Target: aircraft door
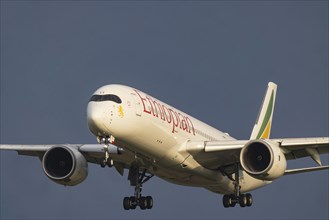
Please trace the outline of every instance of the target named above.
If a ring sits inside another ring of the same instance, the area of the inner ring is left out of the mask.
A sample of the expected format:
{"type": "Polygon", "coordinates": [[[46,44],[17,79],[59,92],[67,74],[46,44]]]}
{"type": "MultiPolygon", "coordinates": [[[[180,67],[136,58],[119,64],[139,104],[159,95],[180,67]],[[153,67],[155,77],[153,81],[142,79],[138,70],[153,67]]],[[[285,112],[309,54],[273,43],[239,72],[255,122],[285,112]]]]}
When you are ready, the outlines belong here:
{"type": "Polygon", "coordinates": [[[142,112],[142,107],[140,99],[138,98],[136,94],[132,93],[131,94],[133,98],[134,102],[134,104],[135,112],[137,116],[141,116],[142,112]]]}

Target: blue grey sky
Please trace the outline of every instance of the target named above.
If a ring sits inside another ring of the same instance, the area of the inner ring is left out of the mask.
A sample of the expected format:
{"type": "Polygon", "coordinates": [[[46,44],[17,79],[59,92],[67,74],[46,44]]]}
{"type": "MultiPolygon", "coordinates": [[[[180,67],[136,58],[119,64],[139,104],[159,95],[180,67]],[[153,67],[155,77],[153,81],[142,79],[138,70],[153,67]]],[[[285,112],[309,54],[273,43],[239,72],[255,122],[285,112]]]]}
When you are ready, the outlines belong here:
{"type": "MultiPolygon", "coordinates": [[[[250,136],[268,81],[279,84],[272,133],[272,138],[329,136],[328,101],[328,1],[5,1],[1,1],[1,113],[0,124],[1,144],[93,143],[97,142],[88,129],[86,119],[86,105],[91,95],[97,88],[107,84],[119,83],[135,87],[158,98],[238,139],[246,139],[250,136]]],[[[143,186],[143,195],[153,195],[154,205],[152,210],[123,211],[122,198],[133,194],[133,189],[127,180],[127,171],[123,178],[113,169],[103,169],[95,165],[89,165],[89,175],[85,182],[75,187],[65,187],[54,183],[44,175],[40,162],[37,158],[20,156],[15,152],[1,152],[0,219],[243,219],[328,219],[328,171],[285,176],[266,187],[253,191],[254,203],[251,208],[222,208],[222,196],[200,188],[177,186],[155,177],[143,186]]],[[[309,157],[296,161],[289,161],[288,168],[312,166],[317,165],[309,157]]],[[[328,155],[322,155],[323,163],[328,164],[328,155]]]]}

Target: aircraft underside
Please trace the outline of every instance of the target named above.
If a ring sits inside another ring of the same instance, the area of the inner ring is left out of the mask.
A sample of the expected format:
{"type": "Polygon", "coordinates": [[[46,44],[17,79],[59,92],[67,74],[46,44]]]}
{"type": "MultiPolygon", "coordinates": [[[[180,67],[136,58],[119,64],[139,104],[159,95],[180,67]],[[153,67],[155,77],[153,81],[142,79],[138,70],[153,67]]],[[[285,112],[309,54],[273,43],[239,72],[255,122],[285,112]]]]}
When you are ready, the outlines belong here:
{"type": "MultiPolygon", "coordinates": [[[[134,187],[134,194],[131,196],[124,197],[123,206],[125,210],[134,209],[138,206],[143,210],[146,209],[151,209],[153,206],[153,198],[150,196],[142,196],[142,186],[154,176],[156,176],[168,182],[179,185],[204,188],[212,192],[223,195],[223,207],[234,207],[237,203],[242,207],[248,207],[252,205],[252,197],[250,193],[243,194],[244,192],[248,192],[255,189],[270,183],[269,181],[260,181],[250,176],[245,172],[241,170],[240,164],[236,164],[236,172],[232,174],[225,174],[218,170],[210,170],[200,166],[198,167],[185,167],[181,164],[171,167],[164,168],[160,166],[155,167],[153,166],[144,166],[148,163],[141,162],[143,159],[135,160],[131,158],[132,163],[129,168],[128,178],[130,185],[134,187]]],[[[104,160],[101,166],[104,167],[107,165],[112,166],[113,162],[110,160],[104,160]]],[[[112,139],[107,137],[98,139],[102,140],[108,140],[112,139]]]]}

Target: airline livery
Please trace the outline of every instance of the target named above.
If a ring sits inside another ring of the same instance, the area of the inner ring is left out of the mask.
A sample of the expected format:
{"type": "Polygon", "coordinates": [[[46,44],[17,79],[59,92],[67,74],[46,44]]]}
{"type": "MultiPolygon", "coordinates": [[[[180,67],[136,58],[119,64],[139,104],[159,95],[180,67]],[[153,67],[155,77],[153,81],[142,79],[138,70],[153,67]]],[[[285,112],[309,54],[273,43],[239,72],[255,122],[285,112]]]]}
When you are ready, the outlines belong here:
{"type": "Polygon", "coordinates": [[[143,196],[141,192],[142,185],[154,176],[158,177],[175,184],[198,187],[203,187],[215,193],[223,194],[223,207],[233,207],[238,203],[241,207],[252,206],[253,198],[249,192],[265,185],[284,175],[320,170],[329,169],[329,165],[323,166],[319,154],[329,154],[329,137],[281,139],[270,139],[271,128],[277,88],[276,84],[269,82],[267,90],[260,111],[249,140],[236,140],[228,134],[220,131],[165,103],[139,90],[124,85],[107,85],[100,88],[91,96],[87,108],[87,118],[89,129],[97,139],[98,144],[8,145],[0,145],[0,150],[16,150],[20,155],[36,156],[42,161],[42,165],[45,175],[56,183],[67,186],[74,186],[85,180],[88,174],[88,163],[100,164],[101,167],[114,167],[122,176],[126,168],[129,172],[128,176],[131,186],[134,186],[134,195],[123,198],[123,206],[125,210],[134,209],[138,206],[142,209],[152,209],[154,199],[150,196],[143,196]],[[296,159],[310,156],[319,166],[287,170],[287,160],[296,159]]]}

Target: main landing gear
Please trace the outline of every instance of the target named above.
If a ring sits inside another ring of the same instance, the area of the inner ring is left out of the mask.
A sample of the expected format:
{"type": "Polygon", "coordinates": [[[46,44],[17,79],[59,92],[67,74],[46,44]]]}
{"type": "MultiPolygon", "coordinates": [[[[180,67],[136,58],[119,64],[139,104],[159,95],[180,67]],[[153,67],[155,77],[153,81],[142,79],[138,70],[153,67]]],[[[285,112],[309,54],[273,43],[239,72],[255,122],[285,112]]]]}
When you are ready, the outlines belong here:
{"type": "Polygon", "coordinates": [[[250,193],[242,194],[240,192],[239,177],[239,173],[240,165],[238,164],[236,164],[235,173],[235,179],[232,178],[232,179],[234,183],[234,194],[224,195],[223,198],[223,205],[225,208],[234,207],[237,203],[240,204],[241,207],[249,207],[252,205],[253,201],[252,196],[250,193]]]}
{"type": "Polygon", "coordinates": [[[145,169],[141,172],[139,166],[135,164],[136,165],[132,165],[129,171],[128,180],[129,178],[131,186],[135,186],[135,190],[134,195],[135,196],[125,197],[123,201],[123,206],[125,210],[134,209],[138,206],[143,210],[147,209],[151,209],[153,206],[153,198],[150,196],[145,196],[147,197],[142,196],[141,192],[142,190],[142,184],[146,182],[154,176],[151,174],[146,174],[147,170],[145,169]]]}
{"type": "MultiPolygon", "coordinates": [[[[134,209],[138,206],[143,210],[147,209],[151,209],[153,206],[153,198],[150,196],[143,197],[141,193],[142,191],[142,185],[154,176],[153,174],[148,174],[146,169],[141,169],[138,162],[133,162],[130,167],[128,176],[128,180],[130,180],[130,185],[135,187],[134,196],[125,197],[123,201],[123,206],[125,210],[134,209]]],[[[113,136],[109,136],[103,137],[99,136],[97,139],[98,143],[103,144],[104,148],[105,155],[103,159],[99,162],[102,168],[106,166],[113,167],[114,163],[109,153],[108,149],[109,145],[114,143],[115,139],[113,136]]]]}

